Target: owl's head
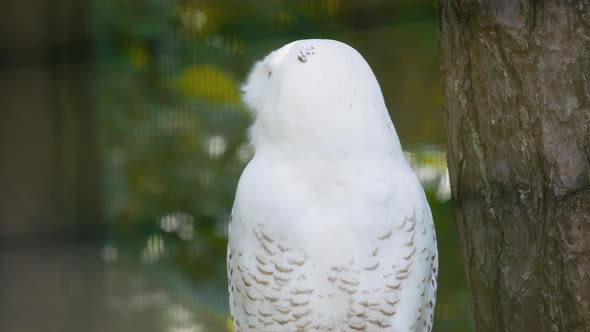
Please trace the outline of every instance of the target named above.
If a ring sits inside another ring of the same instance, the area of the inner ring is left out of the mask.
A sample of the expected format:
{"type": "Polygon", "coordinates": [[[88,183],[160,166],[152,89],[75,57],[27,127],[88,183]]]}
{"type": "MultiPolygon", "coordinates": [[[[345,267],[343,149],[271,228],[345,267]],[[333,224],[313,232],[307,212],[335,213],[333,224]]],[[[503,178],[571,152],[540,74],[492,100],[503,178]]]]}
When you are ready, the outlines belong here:
{"type": "Polygon", "coordinates": [[[361,152],[390,152],[397,149],[401,153],[398,139],[386,109],[379,85],[370,67],[361,55],[353,48],[343,43],[333,40],[312,39],[292,42],[273,52],[255,64],[243,89],[243,98],[246,105],[255,113],[255,120],[251,130],[251,139],[256,151],[267,148],[298,154],[320,153],[324,156],[348,155],[361,152]]]}

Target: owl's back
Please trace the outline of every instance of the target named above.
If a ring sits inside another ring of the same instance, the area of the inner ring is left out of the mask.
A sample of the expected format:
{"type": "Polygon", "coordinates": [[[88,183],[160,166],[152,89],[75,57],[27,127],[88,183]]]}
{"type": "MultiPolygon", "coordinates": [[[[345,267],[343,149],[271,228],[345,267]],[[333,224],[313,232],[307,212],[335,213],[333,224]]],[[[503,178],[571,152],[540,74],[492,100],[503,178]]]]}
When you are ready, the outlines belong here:
{"type": "MultiPolygon", "coordinates": [[[[438,265],[436,243],[431,214],[418,181],[409,167],[400,167],[377,167],[370,172],[364,172],[353,179],[339,176],[353,170],[323,174],[317,170],[308,172],[300,165],[284,165],[277,170],[274,161],[258,155],[250,163],[241,178],[229,231],[228,268],[231,313],[236,331],[431,331],[438,265]]],[[[345,167],[358,168],[353,163],[345,167]]]]}

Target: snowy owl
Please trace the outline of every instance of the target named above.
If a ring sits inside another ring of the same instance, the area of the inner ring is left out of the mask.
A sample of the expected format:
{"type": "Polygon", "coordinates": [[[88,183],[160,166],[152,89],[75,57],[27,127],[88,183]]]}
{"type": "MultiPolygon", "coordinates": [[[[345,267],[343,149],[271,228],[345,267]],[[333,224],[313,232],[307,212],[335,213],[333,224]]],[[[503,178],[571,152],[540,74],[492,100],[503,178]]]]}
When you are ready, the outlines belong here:
{"type": "Polygon", "coordinates": [[[405,159],[399,140],[388,114],[378,82],[366,61],[355,49],[338,41],[314,39],[292,42],[271,53],[255,65],[243,89],[245,102],[256,116],[249,134],[255,153],[240,178],[229,227],[228,263],[229,297],[234,331],[396,331],[431,331],[434,311],[438,262],[435,232],[431,213],[423,190],[415,174],[405,159]]]}

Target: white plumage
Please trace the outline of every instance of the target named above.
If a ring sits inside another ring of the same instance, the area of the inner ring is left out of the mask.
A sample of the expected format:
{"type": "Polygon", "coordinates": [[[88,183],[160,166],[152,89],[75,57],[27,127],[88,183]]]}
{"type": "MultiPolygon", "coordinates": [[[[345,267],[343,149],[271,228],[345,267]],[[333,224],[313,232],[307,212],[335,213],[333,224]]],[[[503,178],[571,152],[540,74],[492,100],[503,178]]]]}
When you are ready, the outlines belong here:
{"type": "Polygon", "coordinates": [[[250,136],[255,154],[240,178],[229,228],[228,269],[231,312],[235,331],[430,331],[432,327],[438,263],[435,233],[431,213],[423,191],[414,173],[405,159],[396,133],[387,112],[379,85],[369,66],[358,52],[349,46],[338,41],[313,39],[293,42],[271,53],[255,65],[244,88],[244,101],[256,113],[250,136]]]}

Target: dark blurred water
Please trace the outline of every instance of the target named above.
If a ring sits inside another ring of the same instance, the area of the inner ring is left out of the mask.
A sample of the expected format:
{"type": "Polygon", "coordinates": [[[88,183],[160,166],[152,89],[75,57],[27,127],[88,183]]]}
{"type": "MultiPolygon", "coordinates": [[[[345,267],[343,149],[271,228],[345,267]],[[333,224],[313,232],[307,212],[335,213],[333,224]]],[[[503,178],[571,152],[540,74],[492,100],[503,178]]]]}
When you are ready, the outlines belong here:
{"type": "Polygon", "coordinates": [[[456,232],[451,220],[438,63],[436,9],[432,1],[267,1],[93,1],[82,4],[71,1],[58,1],[53,5],[17,5],[16,0],[8,0],[13,6],[4,11],[7,21],[21,37],[4,32],[0,41],[6,50],[0,75],[0,99],[6,107],[1,126],[0,177],[6,188],[0,199],[0,331],[229,331],[225,269],[226,223],[239,175],[252,154],[245,137],[250,118],[239,99],[239,86],[254,61],[291,40],[306,38],[334,38],[352,45],[368,60],[380,83],[391,115],[407,155],[427,191],[439,237],[440,271],[435,331],[472,331],[470,300],[462,268],[456,232]]]}

